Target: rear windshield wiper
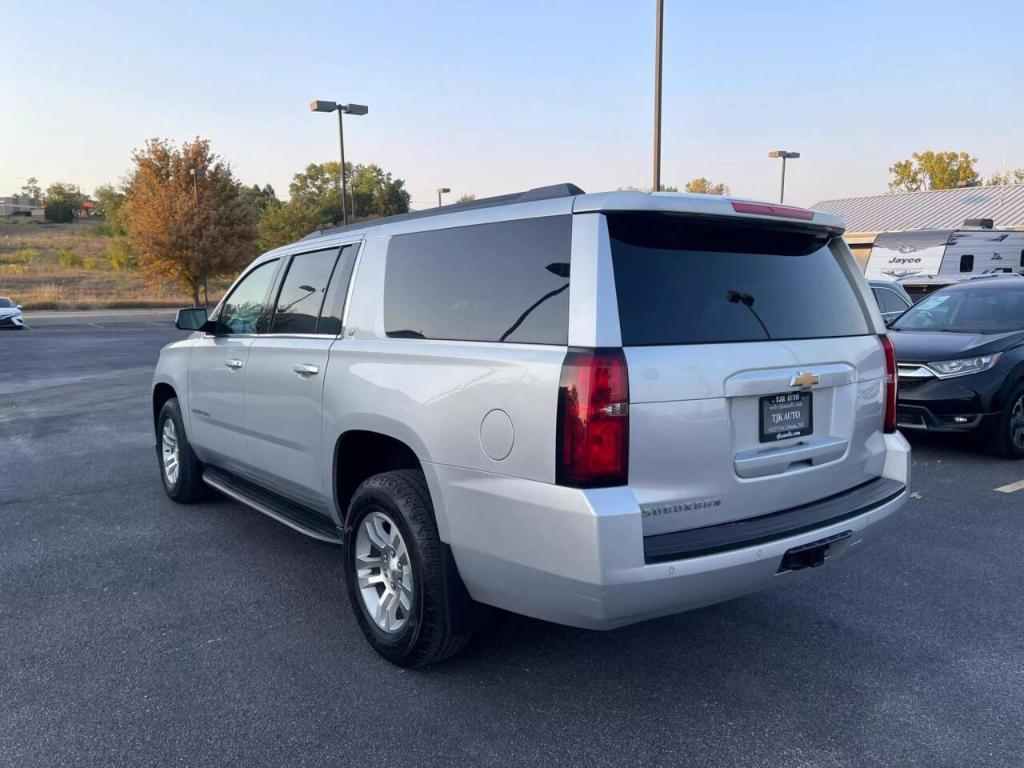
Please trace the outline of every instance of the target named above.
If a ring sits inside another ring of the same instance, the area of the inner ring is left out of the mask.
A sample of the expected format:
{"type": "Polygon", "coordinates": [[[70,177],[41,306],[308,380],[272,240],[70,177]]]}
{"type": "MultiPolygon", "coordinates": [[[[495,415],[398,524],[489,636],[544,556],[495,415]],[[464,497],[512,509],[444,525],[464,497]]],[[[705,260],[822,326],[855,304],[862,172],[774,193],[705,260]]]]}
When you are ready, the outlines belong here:
{"type": "Polygon", "coordinates": [[[767,339],[771,340],[771,335],[766,326],[753,306],[755,299],[751,294],[741,292],[729,289],[726,293],[726,298],[729,303],[742,304],[748,308],[761,327],[767,339]]]}

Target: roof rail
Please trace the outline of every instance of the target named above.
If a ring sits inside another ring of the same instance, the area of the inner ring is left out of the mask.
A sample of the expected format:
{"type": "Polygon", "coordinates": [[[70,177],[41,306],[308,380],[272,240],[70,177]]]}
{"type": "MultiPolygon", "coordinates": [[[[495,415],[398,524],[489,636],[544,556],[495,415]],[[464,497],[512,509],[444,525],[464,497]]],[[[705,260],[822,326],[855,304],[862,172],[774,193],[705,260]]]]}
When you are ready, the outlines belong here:
{"type": "Polygon", "coordinates": [[[358,223],[317,230],[302,238],[304,240],[350,231],[354,231],[373,226],[477,209],[516,203],[522,203],[580,195],[585,193],[580,187],[570,183],[565,183],[535,188],[523,192],[478,199],[376,219],[363,221],[358,223]]]}

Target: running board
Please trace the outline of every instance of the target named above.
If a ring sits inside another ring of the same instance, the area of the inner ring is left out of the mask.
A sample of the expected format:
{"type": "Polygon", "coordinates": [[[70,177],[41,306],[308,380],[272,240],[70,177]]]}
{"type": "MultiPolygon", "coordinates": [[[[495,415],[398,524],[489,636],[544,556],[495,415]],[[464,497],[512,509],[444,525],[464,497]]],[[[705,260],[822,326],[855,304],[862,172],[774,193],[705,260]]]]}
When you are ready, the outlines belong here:
{"type": "Polygon", "coordinates": [[[213,467],[207,467],[203,472],[202,478],[204,482],[227,496],[252,508],[299,532],[316,539],[332,543],[341,543],[342,539],[339,531],[330,518],[307,507],[290,500],[235,475],[213,467]]]}

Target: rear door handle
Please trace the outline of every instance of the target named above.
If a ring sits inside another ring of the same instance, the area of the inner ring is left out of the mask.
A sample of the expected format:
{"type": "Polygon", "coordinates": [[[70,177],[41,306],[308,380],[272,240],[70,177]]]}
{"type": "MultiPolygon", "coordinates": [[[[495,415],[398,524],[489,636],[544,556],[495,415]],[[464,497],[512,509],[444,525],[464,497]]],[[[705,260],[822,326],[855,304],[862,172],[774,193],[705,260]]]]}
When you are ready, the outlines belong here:
{"type": "Polygon", "coordinates": [[[237,370],[242,368],[244,364],[242,360],[238,359],[226,359],[224,363],[226,367],[227,367],[233,370],[237,370]]]}
{"type": "Polygon", "coordinates": [[[300,376],[307,377],[317,375],[319,372],[319,366],[308,364],[293,364],[293,371],[300,376]]]}

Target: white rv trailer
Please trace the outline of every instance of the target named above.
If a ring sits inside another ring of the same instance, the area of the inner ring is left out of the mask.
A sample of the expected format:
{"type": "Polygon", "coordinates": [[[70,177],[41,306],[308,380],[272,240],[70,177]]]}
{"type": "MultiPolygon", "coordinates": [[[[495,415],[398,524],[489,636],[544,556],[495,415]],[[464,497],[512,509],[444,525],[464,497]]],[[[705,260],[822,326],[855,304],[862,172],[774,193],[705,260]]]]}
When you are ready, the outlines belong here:
{"type": "Polygon", "coordinates": [[[1024,230],[992,229],[991,220],[966,220],[964,227],[951,230],[918,230],[880,233],[875,239],[865,269],[867,279],[883,279],[898,280],[914,299],[946,285],[986,273],[1009,273],[1024,274],[1024,230]]]}

